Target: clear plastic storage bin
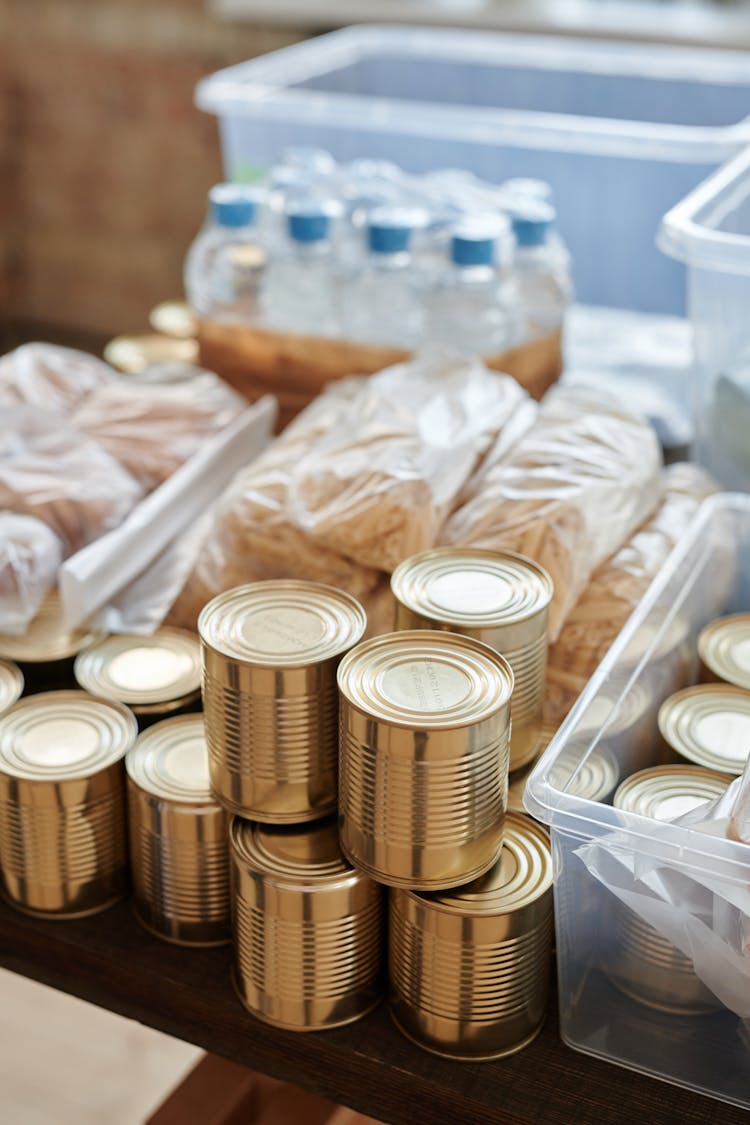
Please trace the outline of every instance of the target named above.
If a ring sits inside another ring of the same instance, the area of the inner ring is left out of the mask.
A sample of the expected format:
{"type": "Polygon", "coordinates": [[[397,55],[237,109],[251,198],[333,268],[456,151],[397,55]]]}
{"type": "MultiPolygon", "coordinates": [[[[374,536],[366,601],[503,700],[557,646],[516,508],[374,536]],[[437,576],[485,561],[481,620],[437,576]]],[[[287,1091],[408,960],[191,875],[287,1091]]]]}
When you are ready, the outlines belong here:
{"type": "MultiPolygon", "coordinates": [[[[599,667],[526,784],[525,803],[531,814],[550,825],[555,863],[555,898],[561,1034],[566,1043],[577,1049],[750,1109],[750,1020],[743,1020],[721,1004],[699,1014],[673,1011],[668,994],[685,995],[685,962],[661,956],[656,966],[662,999],[645,1003],[628,994],[642,992],[639,981],[622,981],[623,907],[613,892],[590,872],[583,859],[592,844],[600,844],[616,857],[637,858],[639,872],[667,862],[678,879],[722,878],[727,885],[745,892],[750,888],[750,850],[748,846],[623,811],[575,795],[590,776],[610,776],[611,787],[635,771],[657,763],[660,755],[655,715],[662,700],[695,675],[695,639],[701,627],[720,613],[750,609],[750,497],[726,492],[706,502],[682,542],[675,551],[599,667]]],[[[676,906],[670,914],[688,929],[691,924],[676,906]]]]}
{"type": "Polygon", "coordinates": [[[750,141],[750,56],[739,52],[405,27],[360,26],[322,36],[216,73],[197,85],[196,103],[219,117],[226,175],[233,179],[252,179],[278,159],[285,146],[305,144],[327,148],[338,160],[366,157],[389,159],[414,173],[452,165],[496,182],[515,176],[544,178],[554,186],[561,232],[572,251],[578,301],[657,312],[684,311],[684,270],[657,253],[653,242],[662,215],[711,170],[750,141]]]}
{"type": "Polygon", "coordinates": [[[688,309],[694,337],[694,369],[693,389],[696,436],[695,454],[727,487],[750,490],[750,147],[709,177],[664,217],[659,238],[661,249],[688,265],[688,309]]]}

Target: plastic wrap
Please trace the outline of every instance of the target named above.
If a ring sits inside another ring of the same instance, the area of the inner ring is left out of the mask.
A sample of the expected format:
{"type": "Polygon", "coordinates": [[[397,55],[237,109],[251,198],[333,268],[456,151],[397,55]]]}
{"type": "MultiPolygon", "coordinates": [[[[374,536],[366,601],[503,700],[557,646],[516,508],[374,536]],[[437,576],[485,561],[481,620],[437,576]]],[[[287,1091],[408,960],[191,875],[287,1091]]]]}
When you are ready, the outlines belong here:
{"type": "Polygon", "coordinates": [[[37,518],[4,511],[0,515],[0,634],[22,634],[35,615],[46,595],[54,585],[62,558],[62,543],[56,534],[37,518]]]}
{"type": "Polygon", "coordinates": [[[149,491],[165,481],[209,439],[229,425],[247,406],[246,401],[210,371],[193,368],[182,372],[180,378],[166,381],[120,379],[100,385],[73,413],[72,422],[80,430],[94,439],[123,465],[149,491]]]}
{"type": "Polygon", "coordinates": [[[579,388],[558,387],[548,393],[541,405],[536,423],[506,457],[492,451],[465,490],[465,501],[452,513],[440,537],[443,544],[515,550],[537,561],[549,571],[556,589],[550,609],[550,639],[556,640],[567,617],[595,569],[649,516],[659,499],[661,458],[658,442],[650,426],[625,411],[611,398],[579,388]]]}
{"type": "MultiPolygon", "coordinates": [[[[739,782],[730,813],[728,831],[729,838],[750,845],[750,755],[749,755],[743,774],[739,782]]],[[[750,945],[747,953],[750,955],[750,945]]],[[[748,938],[750,942],[750,932],[748,938]]]]}
{"type": "Polygon", "coordinates": [[[142,496],[142,487],[115,459],[95,442],[67,426],[58,415],[30,407],[16,407],[4,412],[0,438],[0,508],[37,517],[56,533],[62,542],[65,555],[77,550],[121,523],[142,496]]]}
{"type": "Polygon", "coordinates": [[[699,466],[685,463],[669,466],[663,473],[661,502],[654,513],[615,554],[598,568],[568,616],[557,641],[549,648],[544,720],[555,728],[560,725],[592,674],[694,517],[702,501],[719,489],[712,478],[699,466]]]}
{"type": "Polygon", "coordinates": [[[84,352],[48,344],[35,342],[23,345],[0,358],[0,408],[28,405],[39,406],[48,411],[67,415],[94,392],[116,382],[118,377],[106,363],[84,352]]]}
{"type": "Polygon", "coordinates": [[[517,436],[533,422],[536,410],[525,391],[511,377],[487,370],[479,360],[466,359],[444,350],[427,349],[410,361],[386,369],[371,378],[338,417],[335,424],[312,444],[292,472],[289,495],[291,518],[318,543],[365,566],[389,572],[409,556],[430,547],[464,483],[494,440],[510,445],[509,430],[517,436]]]}

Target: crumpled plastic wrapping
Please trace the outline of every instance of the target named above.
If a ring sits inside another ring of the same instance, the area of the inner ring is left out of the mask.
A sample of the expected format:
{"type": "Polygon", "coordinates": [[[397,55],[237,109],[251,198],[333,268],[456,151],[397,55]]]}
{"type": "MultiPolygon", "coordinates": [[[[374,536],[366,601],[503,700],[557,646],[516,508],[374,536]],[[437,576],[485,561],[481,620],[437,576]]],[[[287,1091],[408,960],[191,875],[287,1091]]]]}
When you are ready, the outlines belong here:
{"type": "Polygon", "coordinates": [[[69,428],[59,415],[31,407],[17,407],[4,411],[0,438],[0,509],[36,517],[46,524],[62,541],[64,554],[68,555],[119,524],[143,495],[143,490],[136,480],[108,453],[94,441],[69,428]]]}
{"type": "Polygon", "coordinates": [[[0,634],[22,634],[35,615],[46,595],[53,587],[62,558],[62,543],[56,534],[39,519],[2,510],[0,514],[0,634]]]}
{"type": "Polygon", "coordinates": [[[94,439],[113,456],[149,491],[167,479],[199,449],[204,442],[228,426],[247,406],[246,401],[213,373],[192,367],[179,380],[163,381],[131,379],[101,383],[74,412],[71,418],[73,425],[94,439]]]}
{"type": "Polygon", "coordinates": [[[563,720],[587,682],[692,520],[703,500],[718,490],[718,486],[702,467],[688,463],[679,463],[668,467],[663,472],[661,502],[651,517],[639,527],[627,542],[598,568],[568,616],[556,643],[550,646],[548,657],[544,720],[556,728],[563,720]]]}
{"type": "MultiPolygon", "coordinates": [[[[667,857],[680,849],[663,849],[664,858],[657,858],[660,825],[648,826],[655,838],[655,847],[639,852],[634,849],[631,836],[616,831],[585,844],[575,852],[591,874],[629,908],[691,960],[696,975],[725,1006],[746,1021],[750,1020],[750,882],[747,878],[750,848],[745,862],[724,859],[712,866],[691,864],[688,852],[672,865],[667,857]]],[[[743,777],[735,780],[718,800],[704,804],[670,822],[695,832],[726,838],[738,805],[741,809],[750,787],[750,758],[743,777]]]]}
{"type": "Polygon", "coordinates": [[[651,426],[625,411],[613,398],[585,389],[561,386],[550,391],[541,404],[536,423],[506,456],[496,456],[492,451],[465,490],[465,501],[452,513],[440,537],[442,544],[517,551],[537,561],[549,571],[555,588],[549,619],[550,640],[556,640],[570,611],[596,569],[654,509],[660,494],[661,453],[651,426]]]}
{"type": "Polygon", "coordinates": [[[118,377],[106,363],[84,352],[49,344],[35,342],[22,345],[0,358],[0,408],[28,405],[67,415],[96,391],[118,381],[118,377]]]}
{"type": "Polygon", "coordinates": [[[479,360],[467,359],[444,350],[426,349],[412,360],[385,369],[368,380],[333,425],[313,443],[291,473],[289,495],[290,511],[294,522],[316,542],[365,566],[391,572],[401,561],[433,545],[439,530],[464,483],[497,436],[508,447],[510,429],[518,435],[532,423],[537,411],[525,391],[511,377],[488,371],[479,360]]]}
{"type": "Polygon", "coordinates": [[[750,845],[750,755],[744,771],[737,788],[730,814],[727,835],[732,839],[750,845]]]}

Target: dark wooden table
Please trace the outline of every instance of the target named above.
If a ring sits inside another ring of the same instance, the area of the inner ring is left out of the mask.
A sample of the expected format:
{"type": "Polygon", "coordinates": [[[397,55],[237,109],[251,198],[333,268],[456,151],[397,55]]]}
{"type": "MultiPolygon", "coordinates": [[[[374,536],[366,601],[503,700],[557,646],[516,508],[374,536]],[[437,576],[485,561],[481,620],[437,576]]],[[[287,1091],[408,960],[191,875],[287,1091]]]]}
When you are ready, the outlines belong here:
{"type": "Polygon", "coordinates": [[[747,1125],[750,1117],[742,1111],[582,1055],[564,1046],[558,1037],[555,1005],[540,1038],[525,1050],[503,1061],[479,1064],[459,1064],[441,1060],[415,1048],[396,1031],[383,1007],[351,1027],[325,1033],[297,1034],[275,1030],[251,1018],[235,998],[228,979],[229,950],[190,951],[167,945],[148,935],[135,922],[126,903],[90,919],[70,922],[40,922],[0,904],[0,965],[271,1076],[292,1082],[394,1125],[617,1125],[747,1125]]]}

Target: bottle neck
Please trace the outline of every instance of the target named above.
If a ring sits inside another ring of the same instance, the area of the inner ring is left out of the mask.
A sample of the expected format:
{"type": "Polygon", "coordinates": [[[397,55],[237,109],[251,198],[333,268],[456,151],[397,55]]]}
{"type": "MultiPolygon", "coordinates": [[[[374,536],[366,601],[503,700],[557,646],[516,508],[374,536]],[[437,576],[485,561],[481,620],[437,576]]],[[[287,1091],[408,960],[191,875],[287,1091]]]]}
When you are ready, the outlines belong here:
{"type": "Polygon", "coordinates": [[[461,284],[470,285],[477,285],[490,283],[497,278],[497,271],[494,266],[485,264],[481,265],[469,265],[453,264],[453,271],[454,276],[461,284]]]}
{"type": "Polygon", "coordinates": [[[388,270],[396,270],[406,268],[411,264],[412,259],[410,251],[401,251],[390,253],[371,251],[369,256],[369,260],[372,266],[377,269],[388,270]]]}

